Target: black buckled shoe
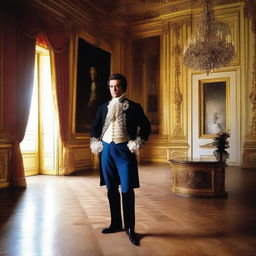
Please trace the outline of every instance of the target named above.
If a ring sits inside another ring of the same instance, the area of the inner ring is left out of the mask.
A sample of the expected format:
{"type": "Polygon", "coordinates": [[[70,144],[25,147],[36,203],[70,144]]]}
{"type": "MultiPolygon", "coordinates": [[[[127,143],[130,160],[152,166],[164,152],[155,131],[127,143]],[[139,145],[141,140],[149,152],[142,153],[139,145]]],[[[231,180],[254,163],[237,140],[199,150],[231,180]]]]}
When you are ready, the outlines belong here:
{"type": "Polygon", "coordinates": [[[130,240],[135,246],[139,246],[139,241],[134,230],[134,229],[129,228],[125,230],[127,231],[126,232],[130,240]]]}
{"type": "Polygon", "coordinates": [[[118,232],[123,230],[121,226],[111,226],[111,225],[108,227],[103,229],[102,232],[104,234],[106,234],[118,232]]]}

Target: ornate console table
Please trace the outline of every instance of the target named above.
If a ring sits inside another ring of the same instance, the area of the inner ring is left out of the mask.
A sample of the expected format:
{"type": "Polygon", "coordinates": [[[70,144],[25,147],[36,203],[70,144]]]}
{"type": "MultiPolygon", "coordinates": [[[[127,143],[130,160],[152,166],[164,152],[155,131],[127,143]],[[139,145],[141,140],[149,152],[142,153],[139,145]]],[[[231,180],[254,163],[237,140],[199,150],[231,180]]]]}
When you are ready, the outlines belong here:
{"type": "Polygon", "coordinates": [[[204,160],[193,158],[187,157],[182,158],[178,158],[169,160],[171,167],[173,182],[171,189],[174,194],[178,195],[194,197],[226,197],[227,193],[225,190],[225,169],[226,165],[212,160],[204,160]]]}

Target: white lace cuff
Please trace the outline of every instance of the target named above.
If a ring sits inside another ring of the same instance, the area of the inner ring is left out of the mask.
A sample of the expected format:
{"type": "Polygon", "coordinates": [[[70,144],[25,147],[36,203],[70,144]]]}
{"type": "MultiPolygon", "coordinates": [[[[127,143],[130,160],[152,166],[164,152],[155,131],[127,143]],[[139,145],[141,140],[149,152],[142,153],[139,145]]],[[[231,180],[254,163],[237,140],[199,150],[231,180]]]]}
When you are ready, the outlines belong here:
{"type": "Polygon", "coordinates": [[[90,140],[90,148],[92,153],[97,155],[103,150],[103,146],[102,141],[101,141],[98,139],[94,137],[93,136],[90,140]]]}
{"type": "Polygon", "coordinates": [[[127,142],[129,143],[127,145],[129,149],[132,153],[138,153],[144,145],[145,143],[146,142],[139,137],[138,136],[135,140],[131,140],[127,142]]]}

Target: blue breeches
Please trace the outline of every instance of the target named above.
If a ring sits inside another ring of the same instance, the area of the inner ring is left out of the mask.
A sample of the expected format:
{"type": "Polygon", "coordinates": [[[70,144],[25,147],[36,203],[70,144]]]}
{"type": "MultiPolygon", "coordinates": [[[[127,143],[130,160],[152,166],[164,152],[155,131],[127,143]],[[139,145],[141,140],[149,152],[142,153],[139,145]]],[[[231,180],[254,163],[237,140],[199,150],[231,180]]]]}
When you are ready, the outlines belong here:
{"type": "Polygon", "coordinates": [[[119,184],[121,184],[121,189],[122,193],[126,193],[134,189],[133,179],[134,173],[137,167],[137,162],[135,154],[131,152],[127,146],[127,142],[118,144],[112,142],[109,144],[103,141],[103,150],[101,153],[101,164],[102,172],[106,186],[108,191],[111,189],[117,189],[119,184]]]}

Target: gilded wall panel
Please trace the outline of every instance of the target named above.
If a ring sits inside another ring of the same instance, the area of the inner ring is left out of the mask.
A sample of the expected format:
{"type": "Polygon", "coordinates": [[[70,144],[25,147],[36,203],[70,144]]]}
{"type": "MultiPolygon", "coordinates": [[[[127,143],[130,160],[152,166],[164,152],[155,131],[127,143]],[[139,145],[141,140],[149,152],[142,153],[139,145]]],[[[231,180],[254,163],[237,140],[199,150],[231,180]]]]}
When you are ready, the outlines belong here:
{"type": "Polygon", "coordinates": [[[167,160],[169,159],[173,159],[181,157],[186,157],[188,156],[187,151],[188,150],[187,147],[183,147],[185,148],[169,148],[167,152],[167,160]]]}
{"type": "Polygon", "coordinates": [[[154,147],[149,143],[149,145],[146,145],[145,147],[140,153],[139,157],[141,161],[152,162],[166,162],[167,158],[166,153],[166,148],[164,147],[159,147],[158,145],[154,147]]]}
{"type": "Polygon", "coordinates": [[[186,141],[187,131],[187,88],[187,76],[186,71],[182,63],[182,56],[183,50],[187,40],[186,36],[187,26],[190,26],[191,23],[189,19],[184,19],[178,22],[170,22],[170,53],[171,51],[170,59],[170,89],[169,93],[171,101],[170,110],[171,108],[170,118],[171,122],[170,131],[170,136],[171,140],[179,140],[186,141]]]}
{"type": "Polygon", "coordinates": [[[256,167],[256,4],[254,1],[246,0],[244,9],[245,15],[249,20],[250,27],[248,37],[248,65],[251,65],[247,69],[247,74],[248,90],[246,93],[246,102],[248,99],[249,104],[247,114],[249,119],[245,118],[244,121],[249,120],[249,125],[246,129],[246,133],[244,146],[243,159],[243,165],[247,167],[256,167]],[[250,57],[252,57],[252,61],[250,63],[250,57]]]}
{"type": "Polygon", "coordinates": [[[216,15],[217,27],[217,29],[221,32],[223,37],[232,42],[234,46],[236,55],[235,56],[233,60],[231,61],[230,66],[235,66],[239,65],[241,60],[240,53],[241,52],[240,45],[240,9],[236,9],[238,10],[232,10],[234,11],[228,13],[216,15]]]}
{"type": "Polygon", "coordinates": [[[245,148],[244,151],[244,156],[243,160],[245,168],[246,167],[255,167],[256,159],[256,153],[255,148],[249,149],[245,148]]]}
{"type": "Polygon", "coordinates": [[[75,167],[76,170],[81,169],[85,169],[90,167],[91,158],[91,154],[90,149],[86,147],[80,147],[82,146],[74,148],[73,149],[74,153],[75,167]]]}
{"type": "Polygon", "coordinates": [[[132,85],[131,95],[130,95],[133,100],[140,103],[144,108],[144,110],[149,119],[151,123],[151,134],[159,134],[159,128],[160,116],[159,109],[160,101],[159,103],[160,87],[160,36],[155,36],[157,37],[153,37],[138,39],[132,41],[132,76],[131,87],[132,85]]]}
{"type": "Polygon", "coordinates": [[[160,105],[161,127],[160,125],[161,130],[161,134],[165,135],[169,135],[170,125],[169,116],[170,118],[170,92],[169,94],[170,88],[170,71],[169,73],[170,67],[170,34],[169,25],[167,22],[163,24],[162,31],[162,36],[160,52],[161,52],[160,65],[160,83],[161,87],[160,100],[160,105]]]}

